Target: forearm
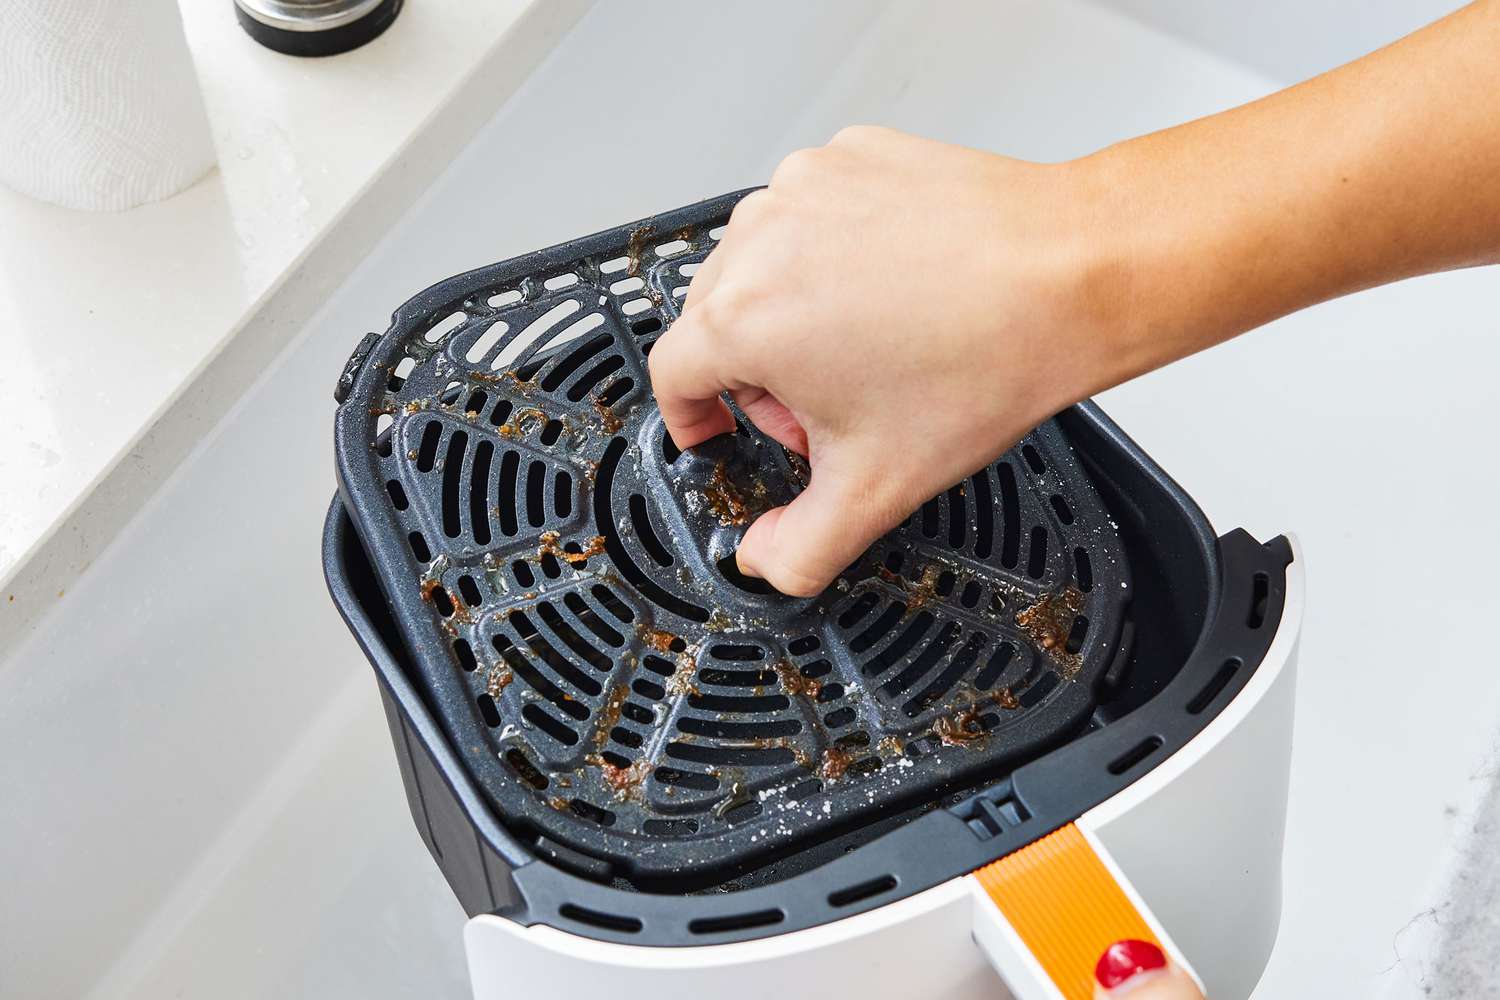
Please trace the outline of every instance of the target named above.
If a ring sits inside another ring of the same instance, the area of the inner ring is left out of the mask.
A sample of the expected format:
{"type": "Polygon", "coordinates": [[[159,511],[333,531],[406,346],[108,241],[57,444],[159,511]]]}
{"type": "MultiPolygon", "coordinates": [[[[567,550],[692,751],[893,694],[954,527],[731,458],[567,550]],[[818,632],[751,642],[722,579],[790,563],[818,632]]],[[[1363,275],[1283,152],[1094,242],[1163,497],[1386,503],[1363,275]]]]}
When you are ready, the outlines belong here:
{"type": "Polygon", "coordinates": [[[1106,354],[1084,391],[1093,392],[1309,305],[1411,275],[1500,261],[1500,1],[1484,0],[1362,60],[1238,109],[1120,144],[1068,167],[1082,178],[1094,207],[1088,239],[1093,253],[1106,354]]]}

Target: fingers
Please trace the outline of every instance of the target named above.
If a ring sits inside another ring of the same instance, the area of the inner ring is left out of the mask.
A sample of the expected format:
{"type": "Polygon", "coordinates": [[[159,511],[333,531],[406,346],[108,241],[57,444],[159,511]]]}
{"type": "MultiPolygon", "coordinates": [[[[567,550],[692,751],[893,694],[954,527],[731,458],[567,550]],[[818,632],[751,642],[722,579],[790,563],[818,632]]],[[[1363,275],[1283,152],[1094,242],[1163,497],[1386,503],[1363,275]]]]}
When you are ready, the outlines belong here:
{"type": "Polygon", "coordinates": [[[785,447],[805,458],[809,456],[809,444],[806,430],[786,406],[764,389],[752,388],[732,393],[734,400],[750,421],[760,430],[785,447]]]}
{"type": "Polygon", "coordinates": [[[1137,940],[1123,940],[1115,943],[1105,950],[1096,967],[1094,995],[1097,1000],[1204,1000],[1203,994],[1188,973],[1168,960],[1160,948],[1149,942],[1137,940]]]}
{"type": "Polygon", "coordinates": [[[812,596],[821,592],[839,573],[855,561],[872,542],[894,526],[901,516],[870,505],[867,489],[854,477],[840,477],[825,466],[815,469],[811,485],[790,504],[767,512],[750,525],[736,553],[736,561],[742,573],[763,578],[781,593],[794,596],[812,596]]]}
{"type": "Polygon", "coordinates": [[[702,309],[689,313],[685,312],[653,346],[648,362],[653,389],[668,432],[677,448],[686,450],[718,434],[734,431],[734,418],[720,394],[731,386],[720,374],[722,359],[699,329],[702,309]]]}

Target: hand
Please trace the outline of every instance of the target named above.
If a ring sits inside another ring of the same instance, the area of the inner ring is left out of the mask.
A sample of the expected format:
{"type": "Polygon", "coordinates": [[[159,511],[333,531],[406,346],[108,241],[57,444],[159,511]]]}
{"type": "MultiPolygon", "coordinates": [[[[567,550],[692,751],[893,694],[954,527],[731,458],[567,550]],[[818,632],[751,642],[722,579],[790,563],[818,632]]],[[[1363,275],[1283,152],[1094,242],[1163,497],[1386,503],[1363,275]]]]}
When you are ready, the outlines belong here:
{"type": "Polygon", "coordinates": [[[1205,999],[1193,979],[1183,970],[1167,959],[1160,949],[1151,943],[1135,940],[1122,940],[1110,946],[1101,957],[1096,967],[1094,997],[1098,1000],[1199,1000],[1205,999]]]}
{"type": "Polygon", "coordinates": [[[749,195],[736,208],[720,244],[694,277],[682,316],[652,349],[651,376],[667,429],[681,449],[734,428],[721,394],[727,391],[756,427],[810,460],[811,484],[791,504],[765,513],[751,525],[738,551],[739,567],[790,595],[813,595],[921,503],[995,458],[1038,422],[1097,387],[1110,280],[1089,262],[1092,197],[1071,169],[1028,163],[877,128],[844,129],[825,147],[791,154],[777,169],[767,189],[749,195]]]}

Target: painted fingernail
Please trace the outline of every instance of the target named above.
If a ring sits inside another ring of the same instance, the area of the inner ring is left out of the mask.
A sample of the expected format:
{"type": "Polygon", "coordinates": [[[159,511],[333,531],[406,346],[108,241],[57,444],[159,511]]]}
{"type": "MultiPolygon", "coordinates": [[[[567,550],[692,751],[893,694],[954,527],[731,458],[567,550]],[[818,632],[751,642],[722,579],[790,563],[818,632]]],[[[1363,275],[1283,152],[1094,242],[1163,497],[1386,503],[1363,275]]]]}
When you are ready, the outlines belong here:
{"type": "Polygon", "coordinates": [[[1095,978],[1104,990],[1111,990],[1140,973],[1163,968],[1167,965],[1165,955],[1155,944],[1141,940],[1127,939],[1116,942],[1104,951],[1095,968],[1095,978]]]}

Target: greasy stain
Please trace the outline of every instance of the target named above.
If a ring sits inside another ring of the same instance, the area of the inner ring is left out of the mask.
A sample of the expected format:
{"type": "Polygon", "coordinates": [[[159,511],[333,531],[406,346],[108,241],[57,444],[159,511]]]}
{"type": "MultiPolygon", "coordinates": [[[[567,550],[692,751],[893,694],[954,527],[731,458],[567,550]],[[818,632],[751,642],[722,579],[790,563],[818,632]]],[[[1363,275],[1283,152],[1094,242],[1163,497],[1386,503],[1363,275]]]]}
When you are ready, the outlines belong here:
{"type": "Polygon", "coordinates": [[[1081,666],[1080,655],[1067,651],[1067,640],[1075,619],[1084,608],[1084,595],[1070,584],[1057,594],[1044,594],[1031,604],[1016,613],[1015,623],[1037,647],[1047,653],[1059,666],[1059,674],[1065,679],[1071,678],[1081,666]]]}

